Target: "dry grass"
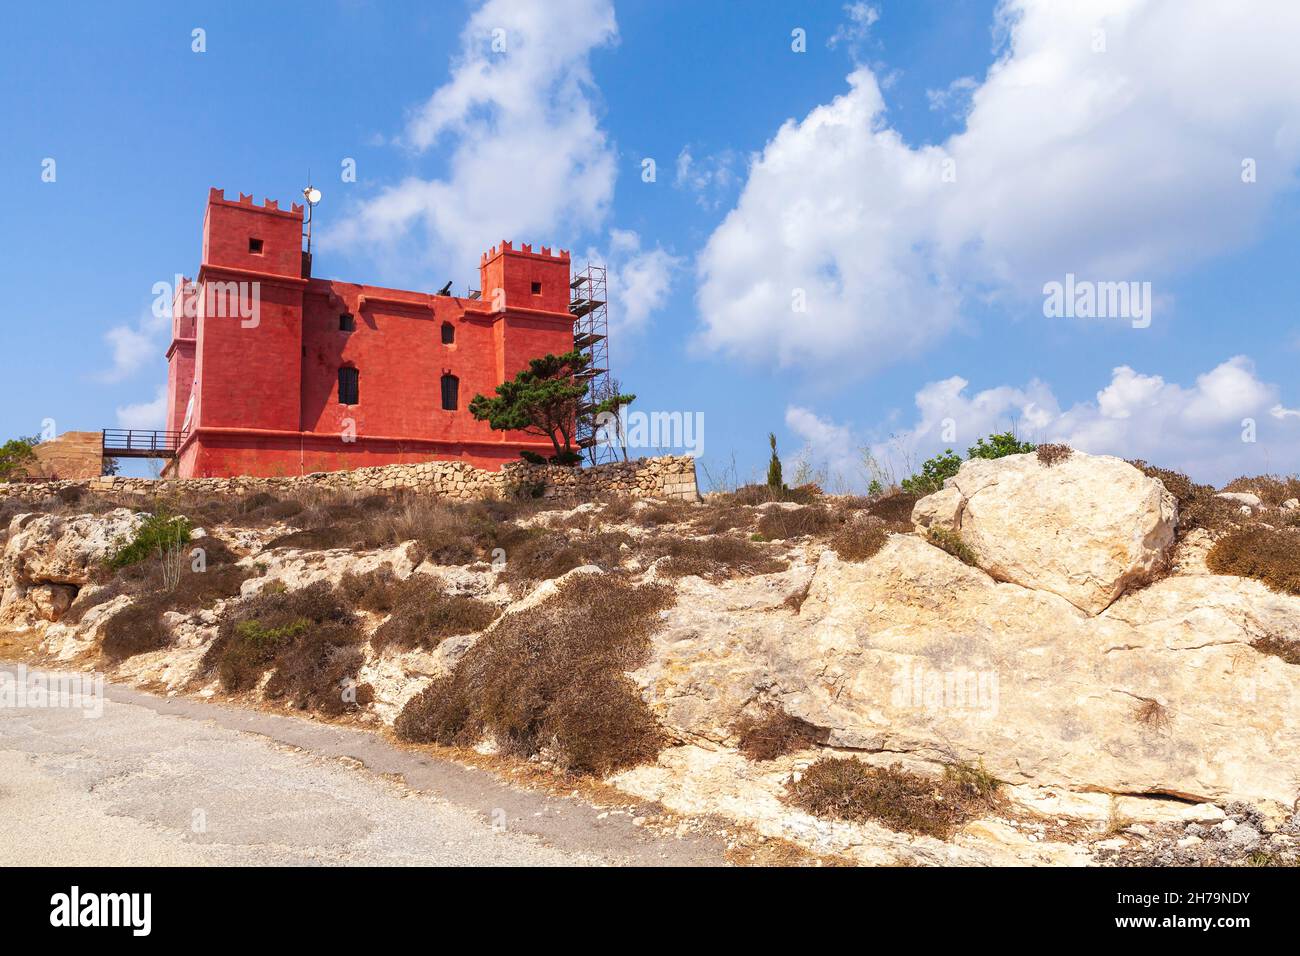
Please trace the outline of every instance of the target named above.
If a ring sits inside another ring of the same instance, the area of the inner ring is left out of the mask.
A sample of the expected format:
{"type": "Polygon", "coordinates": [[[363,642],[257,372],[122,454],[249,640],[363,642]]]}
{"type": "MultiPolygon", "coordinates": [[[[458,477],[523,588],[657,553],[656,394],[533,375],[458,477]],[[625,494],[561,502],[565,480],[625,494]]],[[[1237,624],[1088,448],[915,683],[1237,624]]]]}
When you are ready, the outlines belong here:
{"type": "Polygon", "coordinates": [[[404,649],[432,649],[447,637],[478,632],[490,625],[501,613],[495,605],[464,596],[446,594],[424,575],[413,575],[417,585],[406,589],[396,603],[390,616],[374,633],[371,642],[377,652],[391,645],[404,649]]]}
{"type": "Polygon", "coordinates": [[[299,590],[255,595],[225,609],[216,638],[204,653],[203,672],[216,673],[224,690],[232,693],[252,689],[270,669],[264,692],[269,699],[283,699],[299,709],[311,709],[334,716],[368,703],[373,693],[367,685],[355,685],[355,677],[364,657],[361,648],[364,639],[353,613],[339,593],[322,581],[299,590]]]}
{"type": "Polygon", "coordinates": [[[881,550],[887,541],[892,529],[878,519],[868,517],[844,523],[830,541],[830,545],[842,560],[860,562],[868,560],[881,550]]]}
{"type": "Polygon", "coordinates": [[[1220,533],[1238,526],[1240,517],[1238,505],[1228,500],[1215,497],[1216,491],[1213,486],[1196,483],[1182,473],[1152,466],[1141,460],[1129,462],[1149,477],[1158,478],[1176,499],[1178,507],[1177,540],[1181,541],[1191,531],[1199,528],[1211,533],[1220,533]]]}
{"type": "Polygon", "coordinates": [[[826,742],[829,736],[829,730],[789,714],[779,707],[769,706],[759,718],[745,717],[733,729],[739,735],[738,748],[749,759],[759,761],[770,761],[780,756],[822,745],[826,742]]]}
{"type": "Polygon", "coordinates": [[[759,545],[744,539],[728,535],[720,535],[707,538],[680,538],[661,536],[648,543],[653,555],[669,558],[658,567],[660,575],[671,578],[695,575],[711,581],[719,581],[736,577],[774,573],[788,568],[788,562],[773,556],[759,545]]]}
{"type": "Polygon", "coordinates": [[[757,528],[757,533],[767,540],[784,540],[805,536],[822,534],[837,523],[828,508],[818,505],[793,508],[775,508],[767,509],[759,520],[757,528]]]}
{"type": "Polygon", "coordinates": [[[1289,664],[1300,665],[1300,640],[1290,639],[1276,635],[1270,634],[1255,640],[1251,646],[1256,650],[1262,653],[1277,657],[1289,664]]]}
{"type": "Polygon", "coordinates": [[[1261,475],[1253,477],[1241,476],[1227,483],[1222,490],[1230,492],[1251,492],[1257,495],[1265,506],[1278,507],[1284,502],[1290,499],[1300,499],[1300,477],[1294,476],[1261,475]]]}
{"type": "Polygon", "coordinates": [[[1261,581],[1272,590],[1290,594],[1300,594],[1300,530],[1253,527],[1231,532],[1216,542],[1207,555],[1206,566],[1214,573],[1253,578],[1261,581]]]}
{"type": "Polygon", "coordinates": [[[787,798],[790,803],[818,816],[858,822],[872,821],[898,831],[947,839],[968,820],[995,807],[997,800],[997,781],[981,769],[958,764],[947,767],[943,776],[934,778],[907,771],[897,764],[886,768],[874,767],[853,758],[823,757],[804,771],[798,781],[787,784],[787,798]]]}
{"type": "Polygon", "coordinates": [[[1073,449],[1069,446],[1064,444],[1044,444],[1037,446],[1036,453],[1038,462],[1045,466],[1049,467],[1069,459],[1073,453],[1073,449]]]}
{"type": "Polygon", "coordinates": [[[1134,712],[1134,720],[1145,729],[1155,733],[1165,733],[1170,727],[1171,719],[1168,709],[1156,699],[1141,699],[1134,712]]]}
{"type": "Polygon", "coordinates": [[[133,603],[112,616],[103,626],[101,652],[111,661],[119,661],[138,654],[163,648],[171,645],[171,636],[163,621],[165,611],[188,612],[210,607],[218,601],[238,597],[244,581],[257,575],[253,569],[237,565],[237,557],[219,539],[209,536],[190,542],[180,554],[179,574],[170,581],[164,560],[156,559],[134,563],[114,573],[102,568],[101,575],[113,574],[103,587],[83,589],[61,620],[68,624],[78,624],[90,609],[123,594],[131,595],[133,603]],[[191,549],[203,547],[206,562],[203,571],[193,570],[191,549]]]}
{"type": "Polygon", "coordinates": [[[531,757],[544,751],[567,772],[600,775],[656,757],[665,742],[661,729],[626,674],[644,661],[649,652],[649,636],[659,622],[658,612],[673,603],[672,589],[659,585],[634,585],[621,576],[585,574],[565,580],[556,595],[530,611],[506,616],[468,651],[451,674],[434,681],[409,701],[396,721],[396,733],[407,741],[469,746],[491,734],[507,753],[531,757]]]}

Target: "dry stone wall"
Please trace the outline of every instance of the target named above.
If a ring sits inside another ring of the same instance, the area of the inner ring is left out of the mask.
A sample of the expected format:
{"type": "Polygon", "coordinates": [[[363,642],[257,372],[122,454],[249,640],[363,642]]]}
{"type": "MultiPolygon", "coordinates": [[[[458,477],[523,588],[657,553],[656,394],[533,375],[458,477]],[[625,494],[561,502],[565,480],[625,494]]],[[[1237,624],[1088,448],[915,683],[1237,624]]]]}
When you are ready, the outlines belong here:
{"type": "Polygon", "coordinates": [[[154,494],[173,491],[219,494],[228,493],[299,491],[306,489],[376,491],[403,489],[460,500],[519,494],[566,500],[585,500],[604,494],[621,494],[636,497],[698,501],[694,459],[688,456],[666,456],[580,468],[570,468],[517,462],[507,463],[499,472],[480,469],[459,461],[437,461],[369,467],[345,471],[313,473],[301,476],[168,479],[153,479],[110,476],[73,480],[0,484],[0,496],[30,500],[73,487],[95,492],[154,494]]]}

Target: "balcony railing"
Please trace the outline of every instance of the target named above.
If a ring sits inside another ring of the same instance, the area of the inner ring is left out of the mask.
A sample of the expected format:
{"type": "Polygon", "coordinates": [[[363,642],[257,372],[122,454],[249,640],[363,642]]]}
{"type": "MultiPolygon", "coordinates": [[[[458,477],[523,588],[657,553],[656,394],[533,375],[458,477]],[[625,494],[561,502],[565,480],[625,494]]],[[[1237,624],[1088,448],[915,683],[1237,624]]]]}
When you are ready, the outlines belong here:
{"type": "Polygon", "coordinates": [[[102,434],[102,453],[106,457],[171,458],[175,457],[186,433],[182,431],[119,429],[103,429],[102,434]]]}

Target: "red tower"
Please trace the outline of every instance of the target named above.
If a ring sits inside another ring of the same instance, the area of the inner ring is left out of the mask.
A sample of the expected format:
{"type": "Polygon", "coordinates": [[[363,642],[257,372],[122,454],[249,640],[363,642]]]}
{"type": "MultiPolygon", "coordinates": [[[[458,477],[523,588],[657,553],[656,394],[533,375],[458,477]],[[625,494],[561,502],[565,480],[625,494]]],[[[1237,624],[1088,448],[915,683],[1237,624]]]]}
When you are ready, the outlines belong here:
{"type": "Polygon", "coordinates": [[[468,403],[477,394],[487,394],[538,355],[567,352],[574,348],[573,316],[569,313],[569,253],[501,243],[480,259],[481,298],[464,298],[312,278],[302,247],[303,207],[281,210],[273,200],[259,206],[243,194],[236,203],[215,188],[210,192],[203,230],[202,259],[196,279],[182,282],[175,295],[173,335],[169,350],[168,430],[184,431],[173,467],[178,476],[285,475],[435,459],[459,459],[489,469],[518,458],[521,449],[550,454],[550,442],[532,435],[495,432],[469,415],[468,403]]]}

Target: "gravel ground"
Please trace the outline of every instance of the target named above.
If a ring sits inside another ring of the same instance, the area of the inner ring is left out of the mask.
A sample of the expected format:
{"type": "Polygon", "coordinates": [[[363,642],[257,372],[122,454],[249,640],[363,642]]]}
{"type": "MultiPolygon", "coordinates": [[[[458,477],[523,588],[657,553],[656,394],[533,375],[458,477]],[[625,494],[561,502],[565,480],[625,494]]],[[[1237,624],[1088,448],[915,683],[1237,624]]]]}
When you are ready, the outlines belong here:
{"type": "Polygon", "coordinates": [[[705,865],[722,863],[722,841],[706,837],[669,838],[635,826],[626,814],[606,814],[576,798],[563,798],[515,789],[490,774],[395,748],[373,733],[195,700],[161,698],[110,685],[98,719],[71,708],[0,708],[0,865],[277,865],[281,864],[370,865],[705,865]]]}

